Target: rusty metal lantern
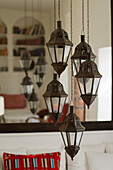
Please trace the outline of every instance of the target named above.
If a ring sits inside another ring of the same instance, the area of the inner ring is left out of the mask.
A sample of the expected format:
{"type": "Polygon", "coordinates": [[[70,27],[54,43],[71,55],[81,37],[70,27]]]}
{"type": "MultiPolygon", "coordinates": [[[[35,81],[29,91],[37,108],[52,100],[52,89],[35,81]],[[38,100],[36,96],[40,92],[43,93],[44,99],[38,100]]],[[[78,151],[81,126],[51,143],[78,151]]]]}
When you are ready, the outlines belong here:
{"type": "Polygon", "coordinates": [[[30,109],[33,114],[35,114],[36,110],[37,112],[38,106],[38,102],[39,104],[37,94],[35,92],[33,87],[33,90],[30,96],[29,97],[29,101],[30,109]]]}
{"type": "Polygon", "coordinates": [[[32,61],[30,54],[26,49],[22,54],[21,58],[20,59],[20,63],[23,70],[26,71],[30,70],[31,65],[32,61]]]}
{"type": "Polygon", "coordinates": [[[65,149],[67,153],[71,158],[73,160],[74,157],[78,152],[80,148],[81,138],[82,140],[83,132],[85,131],[85,127],[83,126],[82,125],[79,118],[74,112],[74,106],[70,106],[70,112],[65,118],[62,125],[61,125],[59,129],[61,133],[62,138],[65,146],[65,149]]]}
{"type": "Polygon", "coordinates": [[[54,74],[53,79],[47,86],[46,92],[43,95],[45,101],[51,120],[53,120],[54,123],[58,123],[56,122],[60,119],[63,114],[62,111],[63,113],[63,109],[66,101],[67,95],[64,90],[63,87],[63,86],[57,79],[57,74],[54,74]]]}
{"type": "Polygon", "coordinates": [[[47,63],[44,56],[40,56],[37,61],[36,68],[34,74],[34,79],[38,87],[42,87],[41,86],[43,83],[44,75],[45,77],[46,67],[47,63]]]}
{"type": "Polygon", "coordinates": [[[100,80],[102,76],[99,72],[97,66],[94,62],[90,60],[90,55],[89,53],[89,58],[84,62],[81,64],[80,69],[80,70],[75,77],[77,78],[78,85],[80,90],[81,96],[83,100],[86,104],[88,107],[89,109],[89,107],[95,99],[97,95],[98,90],[100,82],[100,80]]]}
{"type": "Polygon", "coordinates": [[[33,88],[33,84],[30,77],[29,78],[27,71],[26,73],[25,71],[26,75],[23,79],[23,80],[21,84],[22,90],[24,94],[24,96],[28,99],[30,94],[32,93],[33,88]]]}
{"type": "Polygon", "coordinates": [[[85,61],[87,60],[89,52],[90,54],[91,52],[91,60],[94,61],[96,57],[93,53],[92,50],[91,46],[87,43],[85,41],[85,35],[81,35],[81,42],[75,47],[75,51],[73,55],[71,56],[73,71],[73,76],[74,76],[79,72],[81,64],[85,61]]]}
{"type": "Polygon", "coordinates": [[[60,77],[60,75],[65,69],[66,68],[69,57],[73,44],[68,38],[68,36],[67,32],[62,29],[61,25],[61,21],[57,21],[57,29],[52,32],[50,39],[46,44],[49,52],[52,64],[52,65],[54,69],[58,74],[60,77]]]}

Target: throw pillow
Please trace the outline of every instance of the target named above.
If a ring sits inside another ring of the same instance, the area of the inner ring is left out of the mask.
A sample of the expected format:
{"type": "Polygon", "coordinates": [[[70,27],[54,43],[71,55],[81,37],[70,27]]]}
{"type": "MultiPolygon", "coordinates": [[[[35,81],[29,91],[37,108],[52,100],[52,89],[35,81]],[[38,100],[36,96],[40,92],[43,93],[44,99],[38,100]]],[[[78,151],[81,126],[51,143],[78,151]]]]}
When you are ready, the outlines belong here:
{"type": "Polygon", "coordinates": [[[89,170],[112,170],[113,168],[113,153],[100,153],[90,152],[86,152],[86,157],[88,162],[88,166],[89,170]]]}
{"type": "Polygon", "coordinates": [[[33,170],[59,170],[60,164],[60,153],[58,152],[55,152],[51,153],[40,154],[32,155],[18,155],[6,153],[3,154],[4,162],[4,169],[7,170],[28,170],[26,169],[33,170]]]}

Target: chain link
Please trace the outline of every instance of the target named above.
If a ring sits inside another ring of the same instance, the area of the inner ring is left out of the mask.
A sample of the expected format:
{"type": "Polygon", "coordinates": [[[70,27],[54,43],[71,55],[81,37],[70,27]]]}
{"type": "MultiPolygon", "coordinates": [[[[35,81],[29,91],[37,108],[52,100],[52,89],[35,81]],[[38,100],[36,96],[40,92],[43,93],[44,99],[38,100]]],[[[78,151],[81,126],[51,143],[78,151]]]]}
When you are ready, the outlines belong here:
{"type": "Polygon", "coordinates": [[[87,41],[89,45],[89,0],[87,0],[87,41]]]}
{"type": "MultiPolygon", "coordinates": [[[[75,101],[74,100],[74,86],[73,73],[73,64],[71,59],[71,102],[75,101]]],[[[71,34],[70,32],[71,36],[71,42],[72,40],[73,31],[72,26],[72,8],[73,4],[72,0],[70,0],[70,28],[71,34]]],[[[71,57],[72,55],[72,49],[71,51],[71,57]]]]}
{"type": "Polygon", "coordinates": [[[58,0],[58,19],[60,22],[60,0],[58,0]]]}
{"type": "Polygon", "coordinates": [[[84,36],[84,0],[82,0],[82,33],[84,36]]]}
{"type": "Polygon", "coordinates": [[[54,0],[54,29],[56,29],[56,0],[54,0]]]}

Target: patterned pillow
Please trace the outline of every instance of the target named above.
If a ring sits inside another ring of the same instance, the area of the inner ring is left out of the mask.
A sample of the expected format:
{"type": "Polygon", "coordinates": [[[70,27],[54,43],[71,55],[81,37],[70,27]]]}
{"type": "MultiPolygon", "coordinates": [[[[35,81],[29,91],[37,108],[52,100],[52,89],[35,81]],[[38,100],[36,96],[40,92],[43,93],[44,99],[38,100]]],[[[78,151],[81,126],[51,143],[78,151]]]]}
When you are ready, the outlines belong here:
{"type": "Polygon", "coordinates": [[[4,169],[7,170],[59,170],[60,166],[60,156],[61,156],[60,152],[55,152],[51,153],[40,154],[30,155],[18,155],[6,153],[3,153],[4,165],[4,169]]]}

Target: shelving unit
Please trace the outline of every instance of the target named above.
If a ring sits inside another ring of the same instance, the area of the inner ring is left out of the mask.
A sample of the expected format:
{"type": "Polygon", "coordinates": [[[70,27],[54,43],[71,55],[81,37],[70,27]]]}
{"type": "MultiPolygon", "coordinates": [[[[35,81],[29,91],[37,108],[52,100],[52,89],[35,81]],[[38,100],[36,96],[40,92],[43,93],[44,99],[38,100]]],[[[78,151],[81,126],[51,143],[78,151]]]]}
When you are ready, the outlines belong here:
{"type": "Polygon", "coordinates": [[[45,38],[44,34],[45,34],[44,28],[40,22],[39,22],[35,19],[31,17],[25,17],[27,18],[22,18],[18,21],[17,21],[13,27],[13,53],[14,59],[13,70],[16,71],[22,71],[21,67],[20,69],[20,64],[19,60],[24,50],[27,49],[31,55],[31,56],[35,63],[37,58],[42,55],[45,56],[45,38]]]}
{"type": "Polygon", "coordinates": [[[0,72],[3,71],[8,71],[8,55],[7,42],[8,44],[7,35],[7,28],[4,22],[0,19],[0,72]]]}

